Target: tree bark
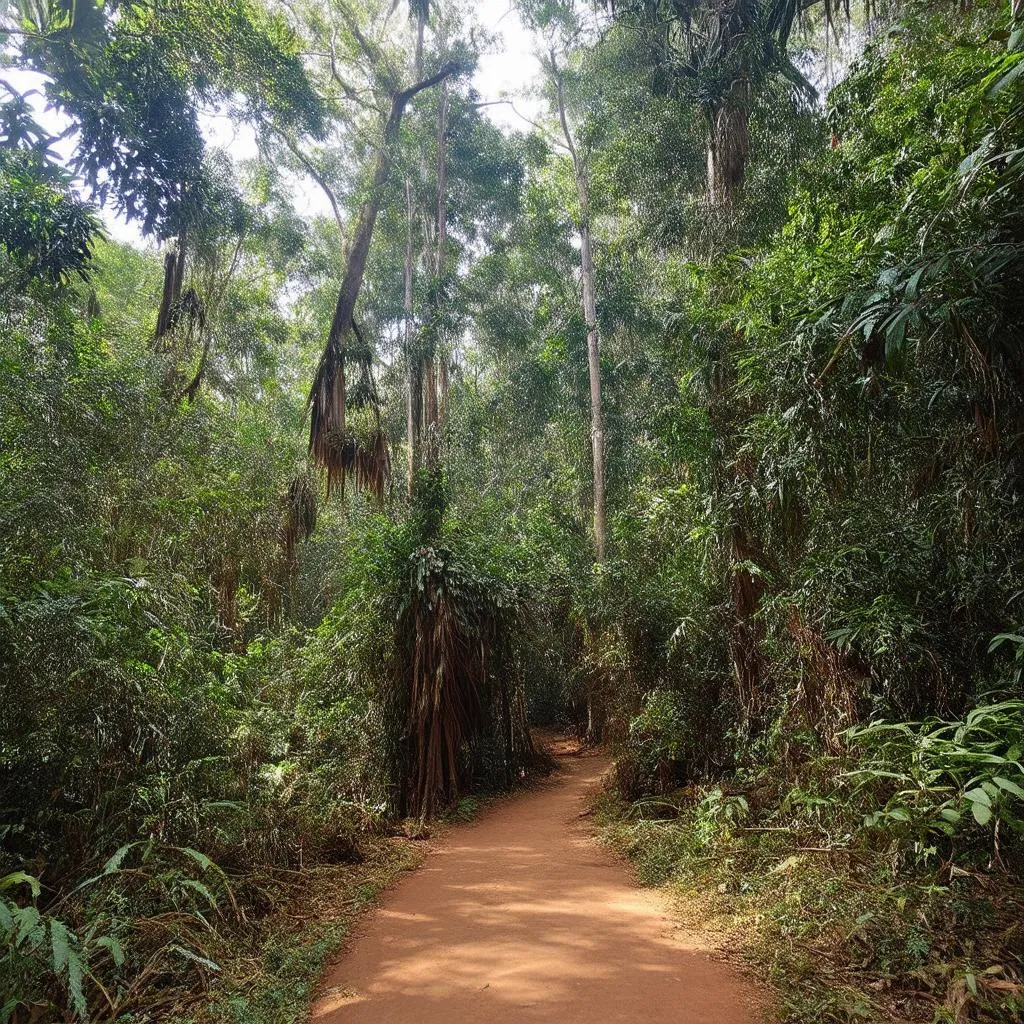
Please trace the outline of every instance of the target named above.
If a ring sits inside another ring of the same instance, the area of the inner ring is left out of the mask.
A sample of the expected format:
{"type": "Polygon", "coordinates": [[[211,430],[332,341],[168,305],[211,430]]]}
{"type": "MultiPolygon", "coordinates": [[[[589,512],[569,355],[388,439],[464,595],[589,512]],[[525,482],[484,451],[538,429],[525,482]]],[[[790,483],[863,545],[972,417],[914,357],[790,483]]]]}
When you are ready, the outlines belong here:
{"type": "Polygon", "coordinates": [[[175,308],[180,300],[184,273],[185,255],[185,233],[183,230],[175,241],[175,247],[167,252],[164,259],[164,276],[162,294],[153,342],[154,348],[159,348],[162,338],[173,326],[175,308]]]}
{"type": "Polygon", "coordinates": [[[434,266],[434,344],[425,367],[425,374],[427,379],[425,420],[427,432],[425,459],[428,469],[435,470],[440,462],[440,434],[443,427],[444,410],[447,404],[444,390],[447,383],[447,375],[438,371],[444,360],[444,353],[439,351],[437,326],[443,301],[442,285],[445,265],[447,230],[446,191],[447,185],[447,157],[446,144],[447,122],[447,93],[446,84],[442,83],[440,91],[437,132],[437,200],[436,242],[434,266]]]}
{"type": "Polygon", "coordinates": [[[440,83],[456,70],[455,63],[449,63],[435,74],[393,95],[384,126],[382,142],[375,159],[369,196],[361,208],[348,257],[345,273],[336,304],[325,350],[321,358],[308,400],[311,411],[310,450],[316,460],[323,465],[329,464],[329,450],[334,437],[344,437],[346,422],[345,382],[345,340],[349,331],[364,276],[371,242],[384,188],[389,178],[401,122],[407,104],[417,93],[440,83]]]}
{"type": "Polygon", "coordinates": [[[407,435],[408,439],[407,468],[408,477],[407,490],[409,498],[413,497],[420,458],[419,446],[420,440],[420,411],[422,404],[422,385],[419,360],[413,353],[413,229],[415,212],[413,204],[411,183],[408,176],[405,181],[407,209],[407,234],[404,273],[405,294],[404,299],[404,339],[405,355],[408,369],[407,396],[407,435]]]}
{"type": "Polygon", "coordinates": [[[733,206],[743,182],[751,145],[749,131],[748,88],[744,79],[734,83],[725,102],[711,111],[709,118],[710,125],[707,158],[709,199],[712,206],[729,209],[733,206]]]}
{"type": "MultiPolygon", "coordinates": [[[[596,291],[589,218],[581,224],[583,312],[587,328],[588,363],[591,405],[591,427],[594,497],[594,532],[597,561],[602,563],[606,556],[605,485],[604,474],[604,426],[602,406],[599,341],[596,313],[596,291]]],[[[586,186],[583,180],[579,178],[578,183],[582,205],[586,200],[586,186]]]]}
{"type": "Polygon", "coordinates": [[[580,210],[579,227],[581,243],[582,307],[586,326],[591,407],[591,433],[593,476],[593,525],[596,560],[602,563],[606,556],[606,517],[604,459],[604,424],[602,406],[599,339],[596,312],[596,289],[591,236],[591,223],[586,163],[579,153],[568,123],[562,78],[556,71],[556,88],[560,121],[573,164],[580,210]]]}

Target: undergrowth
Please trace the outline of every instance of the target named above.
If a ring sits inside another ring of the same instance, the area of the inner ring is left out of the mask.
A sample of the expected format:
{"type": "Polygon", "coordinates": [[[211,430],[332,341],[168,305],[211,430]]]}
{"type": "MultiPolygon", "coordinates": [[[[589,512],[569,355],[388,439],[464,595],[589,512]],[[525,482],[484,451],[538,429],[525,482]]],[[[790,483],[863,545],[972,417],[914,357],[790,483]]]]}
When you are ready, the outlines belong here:
{"type": "Polygon", "coordinates": [[[289,1024],[307,1014],[319,981],[330,958],[337,953],[355,921],[400,874],[417,866],[425,853],[424,845],[403,838],[384,837],[362,845],[364,860],[358,864],[327,865],[277,877],[282,903],[269,915],[247,926],[224,943],[220,971],[206,992],[192,997],[199,1003],[182,1020],[182,1024],[289,1024]]]}
{"type": "MultiPolygon", "coordinates": [[[[685,787],[662,797],[629,802],[610,789],[599,799],[598,810],[604,836],[634,861],[642,883],[668,886],[680,899],[681,913],[721,934],[721,943],[771,978],[781,994],[786,1022],[912,1021],[916,1022],[1017,1021],[1024,1019],[1024,891],[1021,883],[1019,838],[1004,824],[1020,810],[1016,782],[991,798],[973,773],[955,782],[955,765],[941,777],[930,775],[907,790],[895,751],[888,750],[890,771],[874,775],[872,788],[862,785],[873,756],[853,733],[842,756],[813,756],[785,774],[742,771],[720,784],[685,787]],[[951,812],[944,818],[934,813],[936,806],[951,812]]],[[[926,740],[949,731],[940,726],[917,731],[926,740]]],[[[935,755],[948,763],[948,750],[935,755]]]]}

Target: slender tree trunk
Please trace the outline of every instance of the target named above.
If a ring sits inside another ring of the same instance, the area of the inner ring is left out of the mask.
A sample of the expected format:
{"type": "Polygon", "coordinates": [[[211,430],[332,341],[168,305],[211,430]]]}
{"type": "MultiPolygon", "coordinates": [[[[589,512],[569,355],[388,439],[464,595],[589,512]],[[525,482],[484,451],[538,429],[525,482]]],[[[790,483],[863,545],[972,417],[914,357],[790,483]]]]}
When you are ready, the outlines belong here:
{"type": "Polygon", "coordinates": [[[422,382],[420,372],[420,361],[413,351],[414,332],[413,327],[413,227],[415,212],[413,204],[411,181],[406,177],[407,235],[405,256],[404,335],[405,355],[408,369],[407,412],[408,460],[407,466],[408,476],[407,488],[409,498],[413,497],[416,476],[420,461],[420,412],[422,405],[422,382]]]}
{"type": "Polygon", "coordinates": [[[441,307],[443,303],[442,286],[445,265],[447,230],[446,190],[447,184],[447,92],[446,83],[442,83],[440,90],[437,130],[437,203],[436,244],[434,258],[434,344],[424,367],[426,382],[426,405],[424,419],[427,433],[425,461],[429,469],[436,470],[440,460],[440,436],[443,425],[443,411],[447,403],[443,389],[448,377],[438,371],[445,357],[441,348],[436,327],[440,319],[441,307]]]}
{"type": "Polygon", "coordinates": [[[456,65],[449,63],[434,75],[394,95],[385,121],[381,145],[375,159],[369,196],[361,209],[354,234],[326,345],[309,396],[311,411],[310,452],[321,465],[329,466],[331,446],[335,439],[344,436],[346,427],[345,342],[350,330],[365,271],[376,220],[385,186],[389,178],[401,122],[407,104],[418,93],[441,82],[454,72],[456,65]]]}
{"type": "MultiPolygon", "coordinates": [[[[593,500],[594,532],[596,555],[599,562],[605,561],[606,553],[605,484],[604,473],[604,426],[602,406],[599,341],[596,313],[596,293],[590,229],[588,216],[581,226],[583,311],[587,329],[588,363],[591,405],[591,429],[593,472],[593,500]]],[[[580,192],[581,206],[586,202],[586,189],[584,180],[578,178],[578,188],[580,192]]]]}
{"type": "Polygon", "coordinates": [[[447,126],[448,104],[447,82],[441,84],[439,91],[440,97],[438,114],[437,147],[438,152],[437,181],[438,206],[437,213],[437,240],[435,272],[439,282],[443,276],[446,251],[447,229],[446,201],[447,161],[447,126]]]}
{"type": "MultiPolygon", "coordinates": [[[[413,200],[411,181],[407,175],[406,182],[407,225],[407,240],[405,256],[405,346],[408,375],[407,427],[408,447],[408,473],[407,492],[410,500],[414,497],[417,477],[422,461],[423,403],[423,361],[421,352],[414,352],[413,303],[414,262],[413,257],[413,224],[417,212],[413,200]]],[[[418,13],[414,64],[415,76],[418,80],[422,75],[423,46],[426,21],[426,10],[421,8],[418,13]]]]}
{"type": "MultiPolygon", "coordinates": [[[[591,403],[591,436],[593,471],[593,525],[596,559],[602,563],[606,556],[606,515],[604,461],[604,425],[602,405],[599,340],[596,310],[596,289],[592,247],[590,214],[586,164],[578,150],[568,123],[563,83],[556,69],[556,87],[560,121],[573,164],[580,209],[579,229],[581,240],[582,305],[587,332],[588,365],[591,403]]],[[[552,68],[556,63],[552,55],[552,68]]]]}

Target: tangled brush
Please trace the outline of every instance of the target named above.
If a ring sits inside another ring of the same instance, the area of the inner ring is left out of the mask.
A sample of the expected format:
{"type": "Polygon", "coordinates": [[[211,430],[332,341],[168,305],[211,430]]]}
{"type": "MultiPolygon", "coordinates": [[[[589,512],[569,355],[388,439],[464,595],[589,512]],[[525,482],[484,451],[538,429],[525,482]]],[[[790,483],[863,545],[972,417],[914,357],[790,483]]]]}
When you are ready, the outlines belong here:
{"type": "Polygon", "coordinates": [[[535,755],[526,722],[523,683],[514,646],[515,630],[521,619],[521,599],[515,591],[499,581],[473,575],[442,547],[421,547],[411,557],[407,591],[399,611],[396,697],[393,720],[398,730],[399,804],[404,815],[426,818],[455,800],[475,782],[506,787],[525,771],[535,755]]]}

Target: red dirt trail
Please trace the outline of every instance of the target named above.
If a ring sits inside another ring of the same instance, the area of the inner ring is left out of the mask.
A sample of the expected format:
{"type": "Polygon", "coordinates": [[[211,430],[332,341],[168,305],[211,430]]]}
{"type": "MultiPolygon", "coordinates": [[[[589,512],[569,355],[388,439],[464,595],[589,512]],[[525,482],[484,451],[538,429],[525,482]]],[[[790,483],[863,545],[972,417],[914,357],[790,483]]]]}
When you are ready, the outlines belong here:
{"type": "Polygon", "coordinates": [[[356,931],[348,949],[329,971],[311,1019],[314,1024],[501,1024],[752,1024],[765,1021],[766,998],[729,966],[714,959],[673,920],[665,895],[636,886],[626,865],[600,847],[582,815],[609,762],[601,753],[573,756],[562,746],[558,772],[541,788],[498,804],[474,823],[451,830],[421,867],[398,884],[356,931]]]}

